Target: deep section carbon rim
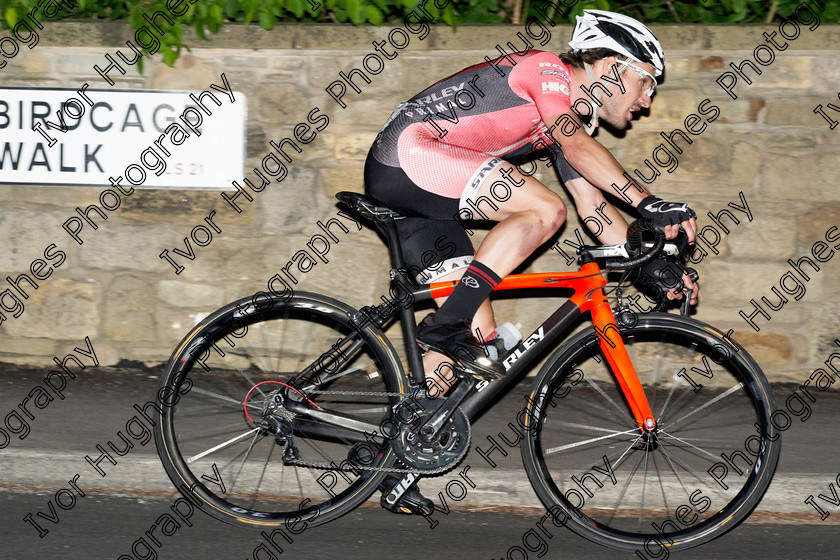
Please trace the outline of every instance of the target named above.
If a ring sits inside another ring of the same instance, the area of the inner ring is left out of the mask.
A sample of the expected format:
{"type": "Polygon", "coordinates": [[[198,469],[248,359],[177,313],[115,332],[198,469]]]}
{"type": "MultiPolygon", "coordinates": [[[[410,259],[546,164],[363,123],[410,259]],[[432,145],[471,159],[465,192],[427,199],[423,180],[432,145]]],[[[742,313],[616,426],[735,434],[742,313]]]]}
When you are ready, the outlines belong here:
{"type": "Polygon", "coordinates": [[[740,346],[726,342],[717,331],[698,322],[663,314],[651,314],[621,333],[629,354],[643,384],[658,425],[654,433],[641,433],[590,331],[575,336],[548,360],[531,393],[531,430],[522,450],[526,468],[543,503],[565,519],[568,527],[589,539],[611,547],[657,554],[664,546],[671,550],[693,547],[718,537],[742,521],[756,505],[768,487],[778,459],[780,443],[769,418],[774,409],[770,388],[757,365],[740,346]]]}
{"type": "Polygon", "coordinates": [[[165,408],[155,436],[159,454],[170,477],[178,488],[192,488],[204,511],[225,521],[253,526],[277,526],[283,523],[319,525],[354,509],[374,491],[385,473],[377,469],[391,466],[395,460],[388,444],[363,435],[357,424],[373,426],[373,433],[407,389],[395,352],[381,333],[369,327],[359,331],[347,317],[351,309],[330,298],[300,293],[288,302],[264,300],[255,305],[248,298],[230,305],[209,316],[187,336],[169,362],[161,383],[161,395],[173,405],[165,408]],[[306,410],[337,415],[357,426],[348,429],[307,415],[306,410]],[[319,468],[305,467],[302,463],[326,465],[319,468]],[[369,469],[353,469],[356,464],[369,469]]]}

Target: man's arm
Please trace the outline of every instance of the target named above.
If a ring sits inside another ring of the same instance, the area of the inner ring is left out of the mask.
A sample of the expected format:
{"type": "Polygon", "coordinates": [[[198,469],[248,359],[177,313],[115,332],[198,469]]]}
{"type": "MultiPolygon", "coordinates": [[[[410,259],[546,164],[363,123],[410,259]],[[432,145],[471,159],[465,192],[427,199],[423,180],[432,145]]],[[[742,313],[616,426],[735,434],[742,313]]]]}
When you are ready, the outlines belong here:
{"type": "MultiPolygon", "coordinates": [[[[586,226],[597,238],[602,244],[622,244],[626,242],[626,234],[628,225],[622,214],[612,205],[608,202],[599,189],[583,178],[578,178],[565,181],[565,185],[574,200],[577,211],[582,221],[586,226]]],[[[696,304],[700,286],[693,282],[688,275],[684,274],[682,278],[684,286],[692,291],[691,304],[696,304]]],[[[682,299],[683,294],[672,288],[668,291],[668,299],[682,299]]]]}
{"type": "MultiPolygon", "coordinates": [[[[569,122],[569,118],[579,123],[577,116],[572,113],[561,113],[545,121],[554,140],[562,150],[563,155],[571,166],[575,169],[590,183],[602,191],[615,195],[619,193],[613,185],[624,186],[628,181],[623,168],[607,149],[585,132],[582,127],[575,128],[573,132],[567,136],[560,132],[567,129],[560,125],[569,122]]],[[[679,224],[664,227],[667,239],[675,238],[681,224],[687,235],[689,242],[693,242],[696,234],[696,218],[691,218],[679,224]]],[[[624,191],[623,197],[629,198],[631,205],[635,208],[639,206],[640,202],[651,194],[644,186],[635,181],[635,186],[624,191]]]]}
{"type": "Polygon", "coordinates": [[[578,213],[582,221],[593,235],[603,244],[622,244],[626,242],[626,234],[628,225],[623,215],[612,205],[606,199],[600,190],[583,178],[579,178],[565,181],[566,188],[573,198],[578,213]]]}

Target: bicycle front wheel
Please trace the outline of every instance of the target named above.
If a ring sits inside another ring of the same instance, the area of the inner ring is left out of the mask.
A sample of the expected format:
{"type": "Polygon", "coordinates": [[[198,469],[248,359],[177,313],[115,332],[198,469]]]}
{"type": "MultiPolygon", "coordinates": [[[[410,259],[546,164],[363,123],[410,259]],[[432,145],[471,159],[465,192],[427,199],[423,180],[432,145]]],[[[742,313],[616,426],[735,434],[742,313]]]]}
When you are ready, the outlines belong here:
{"type": "Polygon", "coordinates": [[[173,353],[162,376],[159,394],[160,413],[155,432],[157,449],[166,471],[177,488],[208,514],[227,522],[255,527],[285,526],[297,534],[303,526],[323,524],[352,510],[372,494],[395,459],[388,442],[363,435],[368,429],[372,436],[395,404],[408,395],[408,384],[396,352],[378,328],[354,326],[349,316],[356,311],[340,302],[317,294],[298,293],[288,301],[268,297],[261,299],[246,298],[223,307],[196,326],[173,353]]]}
{"type": "Polygon", "coordinates": [[[640,317],[635,325],[621,328],[622,338],[643,385],[657,423],[654,433],[642,434],[600,350],[592,328],[580,333],[558,349],[547,361],[533,385],[527,409],[529,436],[523,439],[522,450],[526,470],[538,496],[557,520],[587,539],[612,548],[637,551],[645,558],[702,544],[720,536],[737,525],[755,508],[771,481],[780,453],[779,433],[770,420],[775,409],[770,386],[755,361],[736,343],[730,343],[718,330],[693,319],[655,313],[640,317]]]}

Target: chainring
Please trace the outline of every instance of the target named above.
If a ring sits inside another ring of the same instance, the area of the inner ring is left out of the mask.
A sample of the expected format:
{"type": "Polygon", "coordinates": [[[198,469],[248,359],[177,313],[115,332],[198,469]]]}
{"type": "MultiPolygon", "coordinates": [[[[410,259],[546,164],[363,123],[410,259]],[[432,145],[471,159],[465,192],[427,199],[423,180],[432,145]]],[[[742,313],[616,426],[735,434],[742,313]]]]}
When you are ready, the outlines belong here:
{"type": "Polygon", "coordinates": [[[431,410],[427,409],[416,413],[420,421],[402,425],[397,438],[392,439],[391,446],[399,460],[407,466],[422,472],[443,472],[457,465],[468,451],[471,437],[471,430],[469,421],[460,408],[456,409],[436,436],[430,441],[425,441],[416,429],[427,421],[434,413],[433,406],[431,410]]]}

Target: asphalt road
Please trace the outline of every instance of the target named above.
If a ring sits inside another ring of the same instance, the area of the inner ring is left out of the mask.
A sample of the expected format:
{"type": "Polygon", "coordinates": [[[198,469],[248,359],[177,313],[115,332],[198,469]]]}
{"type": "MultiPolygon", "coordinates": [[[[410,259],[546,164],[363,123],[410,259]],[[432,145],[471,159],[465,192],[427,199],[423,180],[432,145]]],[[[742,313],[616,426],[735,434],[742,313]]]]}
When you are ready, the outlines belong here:
{"type": "MultiPolygon", "coordinates": [[[[283,541],[283,554],[275,552],[273,557],[261,551],[256,553],[259,559],[286,558],[321,560],[368,560],[378,558],[417,560],[505,559],[509,548],[518,546],[533,558],[573,558],[634,560],[635,556],[589,543],[564,528],[556,529],[543,543],[529,539],[530,551],[523,547],[523,535],[533,527],[539,516],[456,511],[442,517],[435,530],[423,519],[390,514],[378,508],[362,508],[330,524],[307,529],[290,544],[283,541]]],[[[169,507],[171,500],[122,498],[97,496],[78,504],[45,539],[38,539],[35,531],[19,521],[23,514],[43,503],[44,496],[0,492],[3,534],[0,558],[51,560],[116,560],[123,555],[136,558],[155,558],[141,545],[135,549],[141,554],[132,556],[132,546],[169,507]]],[[[835,525],[771,525],[746,523],[718,540],[691,550],[672,554],[674,558],[689,560],[714,558],[729,559],[835,559],[840,541],[840,528],[835,525]]],[[[160,536],[161,547],[154,547],[156,557],[164,560],[225,559],[253,559],[255,547],[266,542],[259,533],[223,524],[207,516],[195,516],[192,528],[183,526],[171,536],[160,536]]],[[[514,551],[511,558],[523,558],[514,551]]]]}
{"type": "MultiPolygon", "coordinates": [[[[546,548],[532,539],[523,545],[523,537],[541,516],[517,452],[498,458],[499,469],[481,471],[482,459],[474,452],[466,457],[482,481],[467,501],[451,504],[451,514],[435,513],[439,525],[432,530],[427,520],[390,514],[370,504],[330,524],[308,529],[291,543],[282,543],[283,553],[254,548],[265,542],[258,532],[228,526],[197,511],[190,526],[168,527],[169,537],[155,532],[160,544],[148,551],[139,540],[176,499],[151,443],[136,447],[99,481],[83,457],[96,454],[96,445],[111,441],[135,412],[131,405],[153,398],[158,374],[154,371],[86,370],[69,383],[63,400],[55,400],[42,410],[30,407],[35,418],[24,441],[15,437],[0,454],[0,559],[117,559],[218,558],[272,558],[367,559],[382,555],[399,558],[509,558],[522,558],[519,549],[534,557],[635,558],[588,542],[564,528],[556,528],[550,539],[544,538],[546,548]],[[59,488],[69,488],[68,480],[81,471],[86,497],[79,497],[67,511],[57,508],[52,515],[46,504],[59,488]],[[58,516],[57,524],[35,517],[49,533],[42,537],[23,517],[39,513],[58,516]],[[514,513],[500,507],[515,504],[514,513]]],[[[817,392],[810,419],[796,423],[785,433],[782,458],[772,487],[777,498],[763,502],[748,521],[720,539],[694,550],[672,554],[680,558],[836,558],[840,540],[840,499],[835,500],[840,460],[840,394],[817,392]],[[824,521],[803,499],[822,493],[826,498],[817,501],[830,516],[824,521]],[[776,515],[777,511],[790,511],[795,515],[776,515]]],[[[503,427],[521,407],[531,380],[525,380],[473,425],[474,446],[503,427]]],[[[44,378],[43,371],[4,368],[0,373],[0,412],[4,417],[44,378]]],[[[777,401],[783,402],[795,387],[775,386],[777,401]]],[[[433,479],[420,484],[433,497],[437,491],[433,479]]]]}

